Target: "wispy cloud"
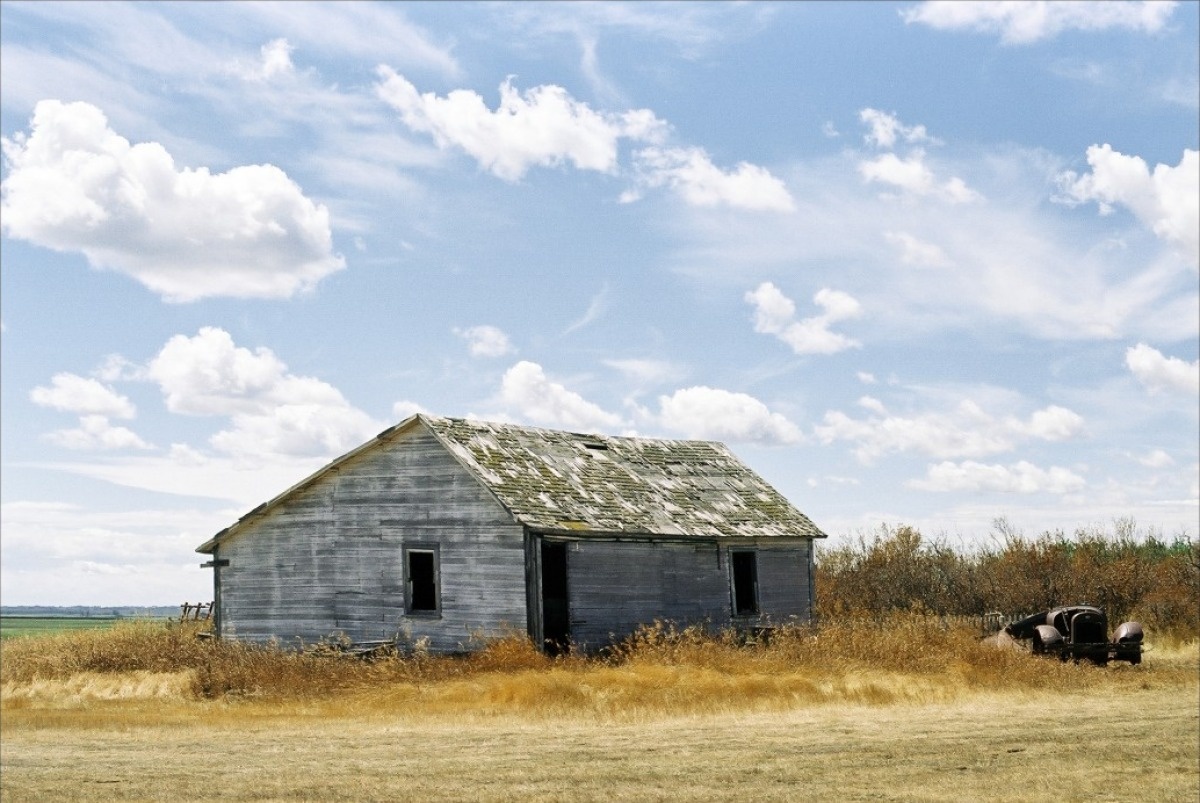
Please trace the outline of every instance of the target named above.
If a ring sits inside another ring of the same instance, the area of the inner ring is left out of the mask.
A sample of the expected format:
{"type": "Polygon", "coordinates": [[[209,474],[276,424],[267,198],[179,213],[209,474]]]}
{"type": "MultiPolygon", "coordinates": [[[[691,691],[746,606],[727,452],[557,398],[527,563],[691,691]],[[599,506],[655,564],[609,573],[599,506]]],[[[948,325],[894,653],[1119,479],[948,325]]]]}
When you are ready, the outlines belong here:
{"type": "Polygon", "coordinates": [[[930,0],[899,11],[906,23],[916,23],[942,30],[963,30],[985,33],[999,34],[1004,44],[1028,44],[1057,36],[1066,31],[1098,31],[1119,29],[1153,34],[1162,29],[1178,5],[1174,1],[1150,0],[1131,2],[1124,0],[1078,0],[1074,2],[1048,2],[1044,0],[1031,0],[1027,2],[1011,2],[999,0],[930,0]]]}
{"type": "Polygon", "coordinates": [[[1152,237],[1136,238],[1104,218],[1088,218],[1047,203],[1054,176],[1062,172],[1062,161],[1040,150],[1004,148],[956,153],[953,164],[971,163],[988,203],[898,203],[846,178],[856,172],[863,156],[854,152],[795,166],[788,177],[798,205],[796,213],[779,219],[768,215],[729,220],[698,212],[679,223],[687,236],[672,262],[677,271],[722,289],[762,274],[788,275],[802,268],[807,281],[848,293],[871,312],[871,330],[896,333],[982,325],[1013,327],[1039,338],[1077,340],[1129,337],[1173,342],[1200,332],[1200,294],[1181,269],[1185,264],[1178,248],[1165,247],[1152,237]],[[928,268],[939,268],[936,281],[931,281],[928,268]]]}
{"type": "Polygon", "coordinates": [[[605,314],[609,307],[610,287],[606,284],[597,294],[592,297],[583,315],[568,325],[563,334],[569,334],[584,328],[598,320],[605,314]]]}
{"type": "Polygon", "coordinates": [[[982,492],[1031,494],[1038,493],[1064,494],[1078,492],[1087,485],[1084,478],[1066,468],[1056,466],[1044,469],[1026,461],[1020,461],[1011,465],[987,464],[970,461],[955,463],[947,461],[930,466],[924,479],[910,481],[907,486],[920,490],[939,492],[982,492]]]}
{"type": "Polygon", "coordinates": [[[603,360],[605,365],[619,372],[629,381],[639,385],[651,385],[674,381],[682,377],[686,373],[682,368],[668,361],[659,359],[629,358],[620,359],[615,358],[603,360]]]}
{"type": "Polygon", "coordinates": [[[1011,451],[1022,441],[1031,440],[1058,442],[1075,438],[1083,431],[1084,419],[1074,411],[1054,405],[1035,411],[1025,420],[1011,414],[996,416],[969,399],[961,401],[951,410],[925,412],[910,416],[892,414],[877,398],[863,397],[858,404],[872,414],[856,419],[840,411],[826,411],[821,424],[815,427],[816,436],[825,444],[843,440],[855,444],[854,453],[861,462],[869,464],[890,453],[915,452],[941,458],[976,457],[1011,451]]]}

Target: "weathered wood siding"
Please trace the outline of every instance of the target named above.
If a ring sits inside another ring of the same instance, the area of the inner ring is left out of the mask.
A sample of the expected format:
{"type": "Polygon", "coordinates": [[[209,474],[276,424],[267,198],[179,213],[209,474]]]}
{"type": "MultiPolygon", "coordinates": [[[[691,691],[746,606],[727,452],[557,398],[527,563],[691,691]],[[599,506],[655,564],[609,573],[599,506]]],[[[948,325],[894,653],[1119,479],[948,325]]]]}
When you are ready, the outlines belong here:
{"type": "Polygon", "coordinates": [[[810,567],[812,541],[784,545],[760,544],[756,546],[760,612],[760,620],[763,625],[807,622],[811,618],[810,567]]]}
{"type": "MultiPolygon", "coordinates": [[[[567,552],[569,609],[573,642],[586,648],[599,647],[633,633],[641,625],[661,620],[683,625],[702,623],[719,629],[733,623],[728,549],[712,544],[667,542],[597,541],[578,540],[570,544],[567,552]]],[[[809,557],[811,542],[798,541],[784,544],[738,546],[757,551],[760,616],[751,621],[739,616],[738,624],[780,624],[809,618],[809,557]]]]}
{"type": "Polygon", "coordinates": [[[220,625],[223,636],[254,640],[277,638],[284,643],[311,642],[341,634],[358,641],[394,638],[413,641],[425,639],[436,652],[464,649],[474,633],[527,629],[523,529],[423,426],[397,435],[389,442],[338,467],[256,519],[247,520],[239,533],[220,545],[219,556],[230,563],[220,570],[220,625]],[[405,615],[403,547],[432,546],[438,546],[440,612],[405,615]]]}

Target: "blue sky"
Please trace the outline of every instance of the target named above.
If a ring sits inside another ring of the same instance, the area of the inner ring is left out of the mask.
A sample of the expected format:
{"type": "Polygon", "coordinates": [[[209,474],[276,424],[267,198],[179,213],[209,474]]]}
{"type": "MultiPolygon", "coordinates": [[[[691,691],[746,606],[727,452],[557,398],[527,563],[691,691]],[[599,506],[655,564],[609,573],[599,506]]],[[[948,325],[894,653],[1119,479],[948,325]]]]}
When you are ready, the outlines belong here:
{"type": "Polygon", "coordinates": [[[326,462],[417,410],[582,431],[723,440],[837,540],[903,522],[962,546],[988,541],[999,516],[1028,534],[1132,520],[1167,535],[1198,532],[1200,177],[1198,3],[207,4],[0,3],[0,128],[3,135],[0,598],[6,604],[170,604],[212,595],[195,545],[326,462]]]}

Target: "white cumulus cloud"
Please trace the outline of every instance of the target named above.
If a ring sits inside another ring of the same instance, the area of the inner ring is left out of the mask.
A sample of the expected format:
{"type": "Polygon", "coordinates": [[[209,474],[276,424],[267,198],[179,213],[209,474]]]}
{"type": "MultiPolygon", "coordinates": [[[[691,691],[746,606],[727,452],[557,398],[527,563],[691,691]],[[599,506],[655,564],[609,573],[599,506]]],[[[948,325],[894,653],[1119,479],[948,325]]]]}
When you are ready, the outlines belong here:
{"type": "Polygon", "coordinates": [[[908,486],[920,490],[940,492],[986,492],[1027,494],[1038,493],[1067,494],[1082,490],[1086,484],[1085,479],[1065,468],[1055,466],[1045,470],[1024,460],[1011,465],[985,464],[972,461],[957,463],[946,461],[929,467],[925,479],[909,481],[908,486]]]}
{"type": "Polygon", "coordinates": [[[865,108],[860,111],[860,120],[870,128],[864,136],[865,141],[877,147],[891,150],[899,139],[912,143],[931,140],[924,125],[908,126],[902,123],[896,115],[869,108],[865,108]]]}
{"type": "Polygon", "coordinates": [[[255,82],[266,82],[281,76],[288,75],[294,72],[294,65],[291,58],[291,54],[294,49],[285,38],[277,38],[263,45],[260,49],[260,56],[258,60],[250,64],[239,62],[232,65],[231,71],[245,80],[255,82]]]}
{"type": "Polygon", "coordinates": [[[894,115],[870,108],[860,110],[860,120],[869,128],[863,138],[866,142],[888,152],[859,162],[858,169],[864,180],[893,187],[911,196],[937,198],[952,204],[962,204],[982,201],[983,197],[968,186],[964,180],[955,175],[942,181],[926,163],[926,153],[921,147],[913,147],[904,158],[893,151],[900,140],[910,144],[924,142],[940,146],[940,141],[930,136],[923,125],[905,125],[894,115]]]}
{"type": "Polygon", "coordinates": [[[489,109],[481,96],[472,90],[457,89],[442,97],[432,93],[420,93],[413,84],[385,64],[376,69],[381,80],[375,87],[380,98],[401,114],[401,119],[411,130],[431,134],[440,147],[459,147],[477,160],[481,167],[508,181],[518,181],[532,166],[554,166],[568,162],[578,169],[614,173],[618,163],[618,142],[623,138],[657,142],[665,135],[666,125],[647,110],[633,110],[620,114],[604,114],[573,98],[562,86],[542,85],[520,93],[509,79],[500,86],[500,103],[496,110],[489,109]]]}
{"type": "Polygon", "coordinates": [[[500,399],[518,418],[540,425],[576,431],[612,431],[621,428],[623,424],[621,417],[608,412],[560,384],[549,379],[540,365],[527,361],[519,361],[504,374],[501,385],[500,399]]]}
{"type": "Polygon", "coordinates": [[[969,0],[931,0],[900,11],[905,22],[923,24],[939,30],[965,30],[987,33],[998,33],[1006,44],[1026,44],[1054,37],[1067,30],[1094,31],[1121,29],[1151,33],[1161,30],[1173,12],[1177,3],[1154,0],[1131,2],[1124,0],[1077,0],[1073,2],[1050,2],[1046,0],[969,0]]]}
{"type": "Polygon", "coordinates": [[[150,449],[154,448],[127,427],[113,426],[105,415],[82,415],[80,419],[80,426],[74,429],[55,430],[45,436],[48,441],[64,448],[80,450],[150,449]]]}
{"type": "Polygon", "coordinates": [[[252,351],[236,345],[227,331],[205,326],[194,336],[175,335],[147,365],[146,377],[158,384],[170,411],[184,414],[229,417],[233,426],[216,434],[209,441],[216,450],[235,456],[250,458],[277,455],[302,456],[334,456],[361,443],[386,425],[350,405],[338,390],[322,380],[291,374],[284,363],[266,347],[252,351]]]}
{"type": "Polygon", "coordinates": [[[915,196],[932,196],[956,205],[984,200],[982,195],[972,189],[959,177],[952,177],[942,182],[924,162],[925,155],[922,150],[916,149],[905,159],[893,153],[884,153],[873,159],[860,162],[857,169],[866,181],[889,185],[915,196]]]}
{"type": "MultiPolygon", "coordinates": [[[[639,150],[635,155],[635,166],[640,184],[649,187],[669,186],[689,205],[699,207],[726,206],[750,210],[787,212],[795,210],[795,202],[783,182],[762,167],[741,161],[733,170],[723,170],[715,165],[706,151],[699,147],[677,148],[650,147],[639,150]]],[[[624,201],[636,200],[638,192],[628,192],[623,197],[624,201]]]]}
{"type": "Polygon", "coordinates": [[[50,386],[39,386],[34,388],[30,395],[32,401],[41,406],[79,414],[129,419],[135,416],[135,407],[129,399],[98,380],[65,372],[56,374],[52,379],[50,386]]]}
{"type": "Polygon", "coordinates": [[[1086,157],[1092,171],[1081,176],[1069,170],[1058,177],[1063,194],[1055,199],[1072,205],[1096,200],[1102,214],[1111,213],[1113,204],[1120,204],[1128,209],[1160,238],[1177,246],[1189,257],[1194,265],[1200,266],[1200,150],[1185,150],[1178,165],[1156,164],[1152,172],[1142,158],[1121,153],[1104,144],[1089,146],[1086,157]]]}
{"type": "Polygon", "coordinates": [[[1015,419],[1009,419],[1007,423],[1014,432],[1023,433],[1035,438],[1051,442],[1059,442],[1071,439],[1083,431],[1084,419],[1073,411],[1056,405],[1052,405],[1043,409],[1035,411],[1026,423],[1014,423],[1015,419]]]}
{"type": "Polygon", "coordinates": [[[1194,395],[1200,395],[1200,361],[1187,362],[1179,358],[1166,356],[1156,349],[1142,342],[1126,350],[1125,364],[1138,380],[1153,393],[1165,390],[1194,395]]]}
{"type": "Polygon", "coordinates": [[[747,394],[703,386],[680,389],[670,396],[660,396],[659,421],[664,427],[682,433],[686,438],[771,444],[793,444],[803,440],[801,430],[784,416],[773,412],[761,401],[747,394]]]}
{"type": "Polygon", "coordinates": [[[111,129],[103,112],[88,103],[45,100],[37,103],[28,135],[22,132],[2,142],[8,177],[3,181],[0,214],[5,235],[59,251],[83,253],[93,266],[128,275],[171,302],[185,302],[217,296],[283,298],[314,287],[320,279],[344,267],[344,260],[333,253],[328,210],[308,199],[283,171],[272,165],[241,166],[216,175],[205,169],[177,168],[170,154],[158,142],[132,144],[111,129]]]}
{"type": "Polygon", "coordinates": [[[462,88],[443,96],[420,92],[409,80],[384,64],[379,67],[377,95],[399,113],[404,124],[414,131],[429,134],[441,148],[458,147],[474,158],[482,168],[507,181],[519,181],[532,166],[551,167],[569,163],[577,169],[614,174],[620,171],[620,143],[625,140],[650,144],[634,153],[634,188],[622,194],[622,202],[638,201],[645,189],[669,187],[690,205],[701,207],[725,206],[753,210],[792,211],[796,206],[784,183],[764,168],[744,161],[729,170],[718,167],[702,147],[659,147],[666,139],[671,127],[647,108],[615,113],[599,111],[572,97],[562,86],[542,85],[520,92],[510,79],[501,85],[499,106],[493,111],[478,93],[462,88]]]}
{"type": "Polygon", "coordinates": [[[216,327],[202,327],[196,336],[174,335],[147,365],[147,376],[159,385],[170,411],[192,415],[231,415],[237,412],[258,410],[262,404],[286,379],[286,365],[268,349],[262,346],[253,352],[245,348],[236,346],[228,332],[216,327]]]}
{"type": "Polygon", "coordinates": [[[507,355],[515,350],[506,334],[499,328],[489,325],[480,325],[462,329],[454,328],[454,333],[466,341],[469,354],[475,357],[497,357],[507,355]]]}
{"type": "Polygon", "coordinates": [[[854,298],[845,293],[824,287],[814,295],[813,302],[824,310],[821,314],[800,320],[795,320],[795,304],[771,282],[764,282],[756,289],[745,294],[744,299],[754,307],[754,328],[756,332],[774,335],[798,354],[832,354],[851,348],[859,347],[861,343],[829,329],[832,324],[859,317],[861,313],[861,306],[854,298]]]}

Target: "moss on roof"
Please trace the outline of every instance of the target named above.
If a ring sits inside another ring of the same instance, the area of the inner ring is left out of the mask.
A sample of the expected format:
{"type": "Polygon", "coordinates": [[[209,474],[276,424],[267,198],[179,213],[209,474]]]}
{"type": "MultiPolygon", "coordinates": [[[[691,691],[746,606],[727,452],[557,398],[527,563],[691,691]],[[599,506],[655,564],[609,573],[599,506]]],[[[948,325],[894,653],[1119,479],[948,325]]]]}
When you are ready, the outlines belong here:
{"type": "Polygon", "coordinates": [[[622,437],[567,432],[496,423],[421,415],[420,419],[484,483],[520,522],[539,531],[582,533],[632,533],[686,536],[779,536],[826,537],[812,522],[719,442],[622,437]]]}
{"type": "Polygon", "coordinates": [[[338,458],[284,492],[259,506],[196,548],[199,553],[212,554],[217,545],[241,530],[244,524],[365,453],[386,447],[392,436],[420,424],[426,425],[462,464],[492,491],[501,504],[522,524],[542,532],[679,536],[761,537],[770,536],[826,537],[811,520],[718,442],[603,436],[418,414],[404,421],[338,458]]]}

